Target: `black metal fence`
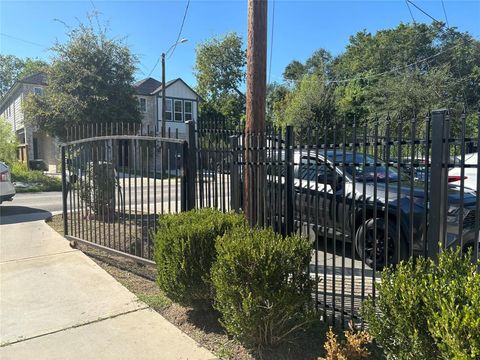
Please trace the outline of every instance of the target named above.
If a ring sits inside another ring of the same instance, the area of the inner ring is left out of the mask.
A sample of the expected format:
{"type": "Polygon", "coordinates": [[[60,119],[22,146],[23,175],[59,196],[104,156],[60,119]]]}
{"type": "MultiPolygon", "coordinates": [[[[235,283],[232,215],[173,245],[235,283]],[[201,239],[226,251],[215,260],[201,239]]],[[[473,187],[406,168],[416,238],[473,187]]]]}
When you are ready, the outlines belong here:
{"type": "Polygon", "coordinates": [[[153,239],[159,215],[184,211],[194,207],[194,193],[195,163],[189,165],[189,158],[188,137],[190,132],[194,137],[194,128],[192,123],[187,126],[188,131],[181,139],[178,132],[162,137],[152,128],[129,124],[101,124],[74,128],[70,133],[67,141],[62,147],[62,160],[64,231],[67,238],[100,247],[106,250],[133,257],[138,261],[153,263],[153,239]]]}
{"type": "Polygon", "coordinates": [[[436,256],[443,248],[458,247],[464,252],[471,251],[473,260],[478,262],[479,253],[480,203],[477,198],[479,189],[480,118],[477,114],[452,116],[445,111],[437,111],[423,118],[406,119],[400,118],[357,122],[347,119],[312,129],[295,128],[269,129],[263,133],[245,134],[241,127],[232,128],[220,120],[205,120],[189,124],[187,133],[159,137],[153,129],[115,125],[75,129],[62,149],[64,193],[64,224],[67,237],[130,256],[140,261],[153,262],[153,236],[158,218],[162,214],[203,207],[245,211],[253,225],[270,227],[284,234],[298,232],[312,240],[312,257],[308,272],[318,283],[313,295],[318,311],[333,322],[342,322],[357,317],[360,304],[369,296],[375,297],[375,285],[384,267],[412,256],[436,256]]]}
{"type": "MultiPolygon", "coordinates": [[[[213,180],[208,189],[216,200],[227,194],[232,209],[245,211],[252,225],[271,227],[284,234],[299,233],[311,238],[313,250],[309,273],[319,283],[314,295],[318,310],[333,321],[338,318],[341,322],[358,316],[359,306],[367,296],[375,296],[375,282],[379,280],[383,268],[412,256],[436,256],[442,249],[459,246],[462,252],[472,251],[473,260],[478,262],[479,246],[479,202],[477,198],[480,186],[477,174],[480,166],[478,161],[480,124],[478,114],[451,116],[445,111],[436,111],[423,118],[406,119],[399,117],[360,123],[347,119],[316,128],[303,129],[292,127],[284,129],[269,129],[263,133],[246,134],[240,129],[228,130],[213,120],[199,124],[199,137],[206,140],[204,146],[200,140],[199,153],[200,174],[208,173],[213,180]],[[230,188],[230,193],[219,190],[230,188]]],[[[200,205],[227,208],[219,203],[200,205]]]]}

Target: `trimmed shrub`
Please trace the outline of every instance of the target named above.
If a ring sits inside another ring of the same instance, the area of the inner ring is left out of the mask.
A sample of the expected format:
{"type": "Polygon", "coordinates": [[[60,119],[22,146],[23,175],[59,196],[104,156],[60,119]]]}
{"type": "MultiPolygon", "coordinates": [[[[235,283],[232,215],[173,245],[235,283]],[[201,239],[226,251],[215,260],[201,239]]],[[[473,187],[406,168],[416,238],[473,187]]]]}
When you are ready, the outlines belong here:
{"type": "Polygon", "coordinates": [[[402,263],[394,269],[388,269],[383,272],[381,282],[377,284],[379,296],[375,304],[371,298],[363,304],[363,315],[369,326],[369,331],[383,348],[389,359],[478,359],[480,355],[480,274],[476,272],[476,267],[471,264],[469,255],[461,257],[458,251],[446,250],[440,255],[438,265],[433,260],[421,258],[402,263]]]}
{"type": "Polygon", "coordinates": [[[210,269],[216,257],[215,250],[215,241],[217,237],[223,235],[227,230],[244,223],[244,215],[233,213],[223,213],[214,209],[205,208],[182,213],[165,215],[160,218],[155,238],[155,258],[157,269],[157,281],[160,288],[174,301],[185,304],[191,304],[199,300],[211,300],[213,296],[210,278],[210,269]]]}
{"type": "Polygon", "coordinates": [[[222,315],[221,323],[227,331],[248,346],[272,345],[285,340],[288,336],[308,323],[312,304],[311,294],[314,283],[305,271],[309,265],[311,253],[311,246],[308,240],[300,236],[283,237],[269,229],[252,229],[245,227],[233,229],[216,241],[217,259],[212,268],[212,280],[215,291],[215,301],[214,306],[222,315]]]}
{"type": "Polygon", "coordinates": [[[443,359],[480,359],[480,273],[476,272],[476,266],[470,263],[470,254],[461,259],[458,252],[449,251],[440,257],[438,267],[432,267],[431,271],[427,274],[426,283],[428,287],[425,292],[425,300],[428,328],[437,345],[443,359]]]}
{"type": "Polygon", "coordinates": [[[77,179],[75,186],[79,188],[81,198],[96,216],[100,217],[105,221],[110,221],[114,220],[116,187],[115,180],[116,175],[114,166],[111,162],[99,161],[87,163],[84,175],[77,179]]]}

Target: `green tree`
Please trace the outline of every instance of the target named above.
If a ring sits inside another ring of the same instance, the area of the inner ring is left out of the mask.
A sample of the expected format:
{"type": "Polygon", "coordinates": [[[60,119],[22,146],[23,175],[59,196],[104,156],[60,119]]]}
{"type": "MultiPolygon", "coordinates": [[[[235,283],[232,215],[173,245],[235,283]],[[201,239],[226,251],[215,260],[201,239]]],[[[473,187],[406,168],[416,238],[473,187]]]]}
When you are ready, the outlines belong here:
{"type": "Polygon", "coordinates": [[[215,37],[204,42],[198,45],[196,49],[196,55],[195,74],[197,81],[197,91],[204,101],[200,104],[200,111],[204,114],[215,112],[219,116],[223,117],[229,122],[238,122],[243,116],[244,112],[245,96],[239,89],[244,82],[245,77],[246,52],[243,48],[243,42],[241,37],[235,33],[229,33],[222,37],[215,37]]]}
{"type": "Polygon", "coordinates": [[[13,55],[0,55],[0,97],[4,95],[11,87],[18,80],[39,71],[45,71],[45,68],[48,66],[47,63],[41,60],[27,58],[24,60],[17,57],[13,55]]]}
{"type": "Polygon", "coordinates": [[[81,25],[67,33],[69,40],[65,43],[58,43],[52,48],[55,54],[51,65],[47,70],[48,85],[43,96],[29,96],[24,103],[25,121],[52,135],[65,139],[67,127],[83,124],[126,122],[139,122],[141,118],[137,102],[134,97],[133,83],[136,58],[130,51],[128,47],[118,40],[108,38],[105,30],[97,30],[90,26],[81,25]]]}
{"type": "Polygon", "coordinates": [[[297,60],[294,60],[287,65],[283,73],[283,79],[291,84],[296,85],[305,75],[310,74],[314,74],[323,77],[327,80],[331,75],[331,67],[333,59],[332,55],[325,49],[321,48],[317,50],[303,63],[297,60]]]}
{"type": "Polygon", "coordinates": [[[414,113],[421,114],[436,107],[447,107],[454,111],[460,111],[464,106],[470,109],[475,108],[480,100],[480,43],[467,33],[462,33],[454,28],[445,28],[444,24],[435,22],[431,24],[401,24],[395,28],[380,31],[375,34],[371,34],[365,31],[360,32],[351,37],[345,52],[333,60],[331,72],[336,88],[337,106],[341,114],[365,117],[377,114],[383,119],[388,112],[402,112],[410,116],[414,113]]]}
{"type": "Polygon", "coordinates": [[[21,79],[32,74],[39,72],[46,72],[48,68],[48,64],[44,61],[35,59],[27,58],[23,61],[23,67],[18,76],[18,79],[21,79]]]}
{"type": "Polygon", "coordinates": [[[300,82],[297,89],[289,96],[282,119],[279,121],[279,125],[295,125],[298,129],[305,128],[313,129],[326,126],[333,124],[335,112],[335,103],[334,94],[331,87],[326,84],[323,77],[313,74],[309,75],[305,75],[300,82]]]}
{"type": "Polygon", "coordinates": [[[4,119],[0,117],[0,160],[10,165],[15,161],[16,157],[16,152],[17,140],[13,131],[11,124],[4,119]]]}
{"type": "Polygon", "coordinates": [[[268,84],[267,88],[266,107],[266,123],[269,125],[273,125],[278,124],[281,122],[288,99],[291,91],[286,85],[275,83],[268,84]]]}
{"type": "Polygon", "coordinates": [[[305,74],[305,67],[301,62],[297,60],[294,60],[288,64],[285,69],[283,73],[283,76],[284,80],[294,83],[298,82],[305,74]]]}

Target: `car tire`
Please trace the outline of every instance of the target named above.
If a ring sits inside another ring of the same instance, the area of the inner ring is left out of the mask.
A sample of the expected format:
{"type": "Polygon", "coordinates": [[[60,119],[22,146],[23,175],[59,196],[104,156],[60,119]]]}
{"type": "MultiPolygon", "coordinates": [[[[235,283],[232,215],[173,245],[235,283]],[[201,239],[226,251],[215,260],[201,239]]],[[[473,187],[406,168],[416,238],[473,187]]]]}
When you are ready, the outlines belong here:
{"type": "Polygon", "coordinates": [[[402,237],[400,239],[400,244],[398,244],[397,227],[395,222],[391,220],[388,221],[388,261],[386,261],[385,250],[386,241],[385,240],[385,218],[373,218],[368,220],[358,228],[355,238],[355,247],[358,255],[366,265],[373,269],[375,265],[376,270],[381,270],[388,265],[394,265],[407,258],[408,251],[406,243],[402,237]],[[375,225],[377,229],[377,238],[375,241],[375,225]],[[396,247],[400,245],[399,251],[396,247]],[[374,256],[374,249],[376,252],[376,256],[374,256]]]}

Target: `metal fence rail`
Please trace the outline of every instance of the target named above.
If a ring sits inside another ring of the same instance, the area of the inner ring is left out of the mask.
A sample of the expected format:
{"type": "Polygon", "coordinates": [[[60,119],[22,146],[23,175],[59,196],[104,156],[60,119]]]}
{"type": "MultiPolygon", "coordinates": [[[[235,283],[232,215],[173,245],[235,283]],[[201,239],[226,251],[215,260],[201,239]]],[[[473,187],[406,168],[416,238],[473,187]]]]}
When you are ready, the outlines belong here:
{"type": "Polygon", "coordinates": [[[318,284],[313,294],[318,312],[332,323],[358,318],[360,305],[369,296],[376,297],[375,286],[384,268],[412,256],[437,256],[444,248],[459,247],[462,252],[471,251],[473,261],[479,263],[480,208],[479,189],[480,116],[476,114],[452,116],[442,109],[422,118],[392,118],[362,122],[345,119],[309,129],[288,126],[284,129],[269,128],[263,133],[245,133],[241,126],[232,126],[221,120],[204,119],[188,124],[188,132],[181,139],[178,133],[160,137],[155,129],[117,124],[88,126],[70,131],[68,141],[62,146],[62,160],[65,233],[67,237],[147,262],[153,263],[153,235],[160,215],[211,206],[224,211],[244,211],[252,225],[269,227],[285,235],[297,233],[311,238],[312,255],[308,273],[318,284]]]}
{"type": "Polygon", "coordinates": [[[361,123],[346,119],[315,129],[302,129],[291,127],[284,129],[268,129],[265,133],[246,134],[240,129],[224,129],[225,125],[210,121],[199,125],[199,136],[207,144],[198,150],[210,161],[199,161],[200,172],[211,174],[212,178],[206,188],[217,202],[202,204],[228,210],[228,206],[221,206],[220,199],[230,198],[231,209],[246,211],[252,225],[268,226],[284,234],[298,233],[309,237],[312,242],[312,259],[308,272],[319,283],[314,295],[318,310],[332,321],[344,322],[358,316],[360,304],[369,296],[375,297],[375,282],[379,280],[383,268],[412,256],[436,256],[443,248],[458,247],[464,252],[470,249],[474,261],[478,261],[480,203],[477,199],[479,179],[471,190],[465,186],[465,170],[474,168],[478,174],[479,131],[480,125],[478,114],[474,119],[474,134],[467,134],[466,113],[453,118],[445,111],[436,111],[424,118],[405,119],[401,117],[384,121],[382,129],[377,121],[361,123]],[[474,165],[465,162],[467,148],[478,155],[474,165]],[[450,180],[449,169],[460,168],[460,175],[450,180]],[[251,173],[248,186],[250,193],[245,195],[245,173],[251,173]],[[229,148],[231,155],[224,157],[225,148],[229,148]],[[222,192],[222,188],[231,189],[229,194],[222,192]],[[229,169],[229,177],[220,168],[229,169]]]}
{"type": "MultiPolygon", "coordinates": [[[[67,238],[89,244],[110,251],[132,257],[139,261],[153,263],[153,239],[159,216],[169,213],[175,213],[193,208],[194,192],[188,189],[193,187],[194,182],[189,188],[188,177],[191,182],[194,176],[188,176],[188,144],[186,139],[180,139],[177,133],[168,137],[159,137],[153,129],[134,125],[122,124],[100,124],[73,129],[70,133],[68,140],[62,147],[62,169],[64,205],[64,231],[67,238]]],[[[193,134],[193,123],[189,127],[193,134]]]]}

